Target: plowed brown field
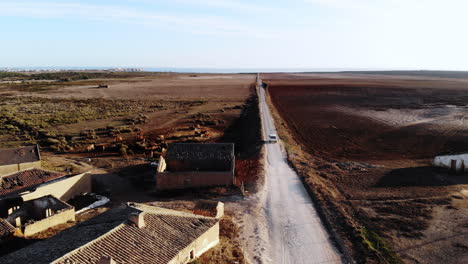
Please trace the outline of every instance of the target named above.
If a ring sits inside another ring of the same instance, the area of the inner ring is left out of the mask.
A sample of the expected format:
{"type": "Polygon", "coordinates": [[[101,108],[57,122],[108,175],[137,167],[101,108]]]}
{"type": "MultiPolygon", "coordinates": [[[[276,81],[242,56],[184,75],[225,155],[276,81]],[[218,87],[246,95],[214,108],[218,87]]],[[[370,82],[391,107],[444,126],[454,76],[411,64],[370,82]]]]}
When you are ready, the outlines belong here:
{"type": "Polygon", "coordinates": [[[385,84],[342,79],[342,83],[331,84],[325,80],[310,80],[310,84],[290,84],[272,81],[270,93],[275,105],[311,152],[319,153],[328,157],[363,159],[401,159],[402,155],[413,158],[429,158],[440,152],[467,150],[468,144],[468,86],[449,89],[439,89],[435,87],[406,87],[393,84],[391,79],[385,84]]]}
{"type": "MultiPolygon", "coordinates": [[[[273,104],[285,122],[294,139],[307,151],[306,160],[296,166],[313,188],[330,188],[329,193],[339,192],[344,197],[342,203],[348,204],[346,211],[363,226],[383,237],[398,254],[405,263],[434,263],[439,262],[454,263],[468,256],[466,252],[466,242],[468,221],[466,204],[453,209],[452,196],[467,189],[468,176],[453,176],[430,166],[431,159],[439,153],[468,151],[468,81],[464,79],[447,79],[428,77],[338,74],[266,74],[261,77],[268,85],[268,90],[273,104]],[[433,227],[442,223],[447,226],[442,229],[433,227]],[[439,248],[436,254],[432,251],[435,247],[439,248]],[[422,245],[410,248],[414,244],[422,245]]],[[[468,197],[462,196],[465,202],[468,197]]]]}

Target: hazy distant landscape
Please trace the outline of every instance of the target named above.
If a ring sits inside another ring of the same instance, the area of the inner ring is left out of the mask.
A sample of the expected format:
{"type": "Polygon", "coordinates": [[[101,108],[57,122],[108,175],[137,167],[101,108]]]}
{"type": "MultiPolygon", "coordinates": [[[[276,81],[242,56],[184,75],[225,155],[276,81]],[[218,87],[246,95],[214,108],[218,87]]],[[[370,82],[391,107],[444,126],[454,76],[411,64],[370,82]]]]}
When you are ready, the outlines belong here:
{"type": "MultiPolygon", "coordinates": [[[[464,237],[466,232],[466,176],[455,176],[431,167],[431,161],[436,154],[467,151],[468,115],[468,74],[464,72],[391,71],[386,72],[280,73],[261,74],[280,126],[280,134],[294,166],[314,194],[317,204],[324,211],[323,219],[337,231],[357,261],[366,262],[385,260],[390,262],[419,263],[438,262],[455,263],[466,256],[464,237]],[[446,226],[442,231],[438,226],[442,223],[446,226]]],[[[263,183],[259,174],[258,122],[255,113],[254,75],[242,74],[159,73],[153,72],[70,71],[66,72],[0,72],[0,146],[7,147],[36,144],[42,148],[47,167],[51,169],[80,171],[92,167],[107,172],[97,181],[108,182],[117,177],[123,177],[110,186],[114,203],[130,198],[149,201],[158,197],[140,193],[139,181],[152,174],[139,159],[150,149],[158,153],[163,150],[159,138],[164,137],[169,142],[206,142],[235,141],[237,146],[236,175],[249,191],[256,192],[263,183]],[[199,125],[206,133],[205,138],[192,133],[190,127],[199,125]],[[105,148],[102,152],[86,151],[91,144],[105,148]],[[83,157],[92,157],[92,163],[83,164],[83,157]],[[74,165],[63,165],[64,160],[73,161],[74,165]],[[144,145],[137,141],[141,134],[145,141],[144,145]]],[[[233,195],[236,190],[210,190],[216,195],[233,195]]],[[[190,200],[193,194],[184,194],[175,199],[190,200]]],[[[232,218],[242,218],[241,212],[232,212],[232,218]]],[[[231,237],[228,248],[239,242],[231,237]]]]}
{"type": "Polygon", "coordinates": [[[0,63],[0,263],[10,264],[140,264],[423,264],[468,264],[468,37],[466,33],[468,1],[456,0],[298,0],[278,1],[256,0],[124,0],[102,1],[80,0],[0,1],[1,58],[0,63]]]}

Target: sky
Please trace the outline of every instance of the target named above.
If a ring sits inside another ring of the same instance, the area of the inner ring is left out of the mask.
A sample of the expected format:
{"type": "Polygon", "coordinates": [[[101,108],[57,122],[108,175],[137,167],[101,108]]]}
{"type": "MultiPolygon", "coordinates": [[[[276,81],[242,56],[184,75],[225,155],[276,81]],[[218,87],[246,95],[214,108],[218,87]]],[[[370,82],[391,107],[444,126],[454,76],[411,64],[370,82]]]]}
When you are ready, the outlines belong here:
{"type": "Polygon", "coordinates": [[[468,70],[468,1],[464,0],[245,0],[50,0],[9,1],[0,0],[0,67],[51,67],[72,66],[95,67],[157,67],[180,68],[288,68],[331,69],[338,68],[361,69],[413,69],[468,70]]]}

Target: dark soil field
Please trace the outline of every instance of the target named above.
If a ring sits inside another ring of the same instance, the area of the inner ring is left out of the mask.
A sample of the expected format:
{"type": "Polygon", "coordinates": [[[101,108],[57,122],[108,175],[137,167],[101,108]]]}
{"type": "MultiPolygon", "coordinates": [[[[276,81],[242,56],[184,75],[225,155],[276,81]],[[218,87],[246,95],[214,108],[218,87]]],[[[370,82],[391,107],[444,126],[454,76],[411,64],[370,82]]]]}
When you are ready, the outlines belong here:
{"type": "Polygon", "coordinates": [[[430,163],[436,154],[468,151],[468,79],[431,76],[398,75],[360,74],[266,74],[261,77],[268,85],[268,90],[273,104],[284,122],[284,126],[280,136],[286,144],[293,164],[311,187],[338,232],[343,236],[359,262],[450,263],[462,263],[468,256],[466,239],[468,235],[467,175],[449,175],[446,171],[433,168],[430,163]]]}

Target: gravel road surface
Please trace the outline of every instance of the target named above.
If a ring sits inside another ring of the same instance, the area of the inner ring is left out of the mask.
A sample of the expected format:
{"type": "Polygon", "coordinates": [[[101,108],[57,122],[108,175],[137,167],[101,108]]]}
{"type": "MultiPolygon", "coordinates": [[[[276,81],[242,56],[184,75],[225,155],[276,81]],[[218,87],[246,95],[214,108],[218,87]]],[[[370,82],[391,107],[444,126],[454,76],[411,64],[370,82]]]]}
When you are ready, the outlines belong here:
{"type": "MultiPolygon", "coordinates": [[[[266,190],[263,208],[268,222],[268,226],[271,257],[272,263],[283,264],[343,263],[340,255],[331,240],[318,215],[310,198],[298,176],[288,164],[285,154],[279,143],[270,143],[266,145],[267,161],[265,165],[266,190]]],[[[274,123],[266,102],[264,88],[259,88],[259,96],[264,138],[271,134],[277,134],[274,123]]]]}

